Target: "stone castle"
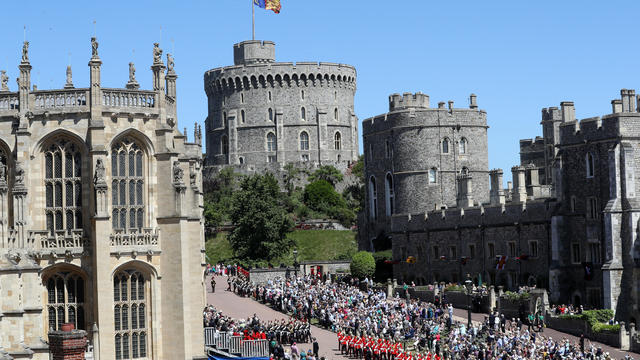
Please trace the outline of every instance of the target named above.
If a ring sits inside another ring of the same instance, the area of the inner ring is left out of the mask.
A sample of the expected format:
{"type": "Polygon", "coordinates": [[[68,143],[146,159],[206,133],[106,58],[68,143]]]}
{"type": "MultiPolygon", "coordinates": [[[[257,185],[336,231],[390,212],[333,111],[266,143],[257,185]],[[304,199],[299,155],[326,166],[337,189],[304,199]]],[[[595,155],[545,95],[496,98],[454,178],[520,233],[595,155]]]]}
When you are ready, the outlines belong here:
{"type": "Polygon", "coordinates": [[[73,85],[71,67],[67,68],[67,80],[63,89],[39,90],[31,83],[28,41],[24,43],[17,91],[9,90],[7,74],[2,70],[0,81],[0,359],[49,359],[47,333],[61,329],[65,322],[87,331],[95,359],[185,359],[204,358],[201,311],[204,305],[204,239],[202,217],[202,152],[199,129],[196,125],[194,143],[176,129],[176,75],[172,58],[168,53],[165,67],[159,45],[154,45],[151,69],[153,90],[140,90],[136,80],[134,64],[129,64],[129,80],[124,88],[113,89],[101,87],[101,62],[98,52],[98,43],[94,37],[89,63],[90,87],[78,88],[73,85]]]}
{"type": "Polygon", "coordinates": [[[240,170],[269,170],[275,172],[287,163],[294,163],[301,167],[311,167],[330,164],[343,169],[358,159],[358,120],[354,111],[354,96],[356,89],[356,71],[354,67],[342,64],[309,62],[286,63],[275,61],[275,43],[268,41],[245,41],[234,45],[234,65],[210,70],[204,74],[205,91],[208,97],[208,116],[205,121],[207,165],[216,166],[233,166],[240,170]]]}
{"type": "Polygon", "coordinates": [[[477,281],[514,289],[521,285],[547,287],[552,302],[578,304],[590,307],[615,309],[617,318],[635,322],[639,317],[640,242],[637,228],[640,217],[640,203],[636,196],[640,182],[636,171],[640,130],[640,99],[633,90],[622,89],[620,99],[612,100],[612,114],[576,121],[573,102],[562,102],[560,108],[553,107],[542,109],[543,137],[520,141],[520,164],[512,168],[513,182],[504,190],[502,169],[487,170],[486,114],[478,108],[475,95],[470,95],[469,109],[459,109],[440,103],[437,108],[430,108],[425,94],[391,95],[389,103],[389,112],[363,121],[366,187],[365,215],[360,226],[360,248],[372,250],[377,239],[386,238],[391,240],[395,260],[394,273],[400,280],[427,283],[438,281],[463,281],[467,273],[477,281]],[[404,261],[410,257],[415,257],[415,264],[404,261]]]}

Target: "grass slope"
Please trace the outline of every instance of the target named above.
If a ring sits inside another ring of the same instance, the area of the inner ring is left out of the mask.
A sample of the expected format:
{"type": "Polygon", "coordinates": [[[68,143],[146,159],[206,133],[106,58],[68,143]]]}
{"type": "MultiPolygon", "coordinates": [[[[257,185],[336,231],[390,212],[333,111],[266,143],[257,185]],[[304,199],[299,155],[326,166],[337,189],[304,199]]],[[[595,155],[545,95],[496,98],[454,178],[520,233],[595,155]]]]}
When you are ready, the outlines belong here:
{"type": "MultiPolygon", "coordinates": [[[[357,252],[356,233],[349,230],[345,231],[331,230],[297,230],[286,235],[296,241],[299,261],[312,260],[329,260],[350,259],[353,254],[357,252]]],[[[214,237],[208,238],[206,244],[206,251],[208,262],[211,263],[233,259],[233,252],[227,238],[227,233],[219,233],[214,237]]],[[[275,266],[281,263],[292,264],[294,259],[291,252],[271,261],[275,266]]]]}

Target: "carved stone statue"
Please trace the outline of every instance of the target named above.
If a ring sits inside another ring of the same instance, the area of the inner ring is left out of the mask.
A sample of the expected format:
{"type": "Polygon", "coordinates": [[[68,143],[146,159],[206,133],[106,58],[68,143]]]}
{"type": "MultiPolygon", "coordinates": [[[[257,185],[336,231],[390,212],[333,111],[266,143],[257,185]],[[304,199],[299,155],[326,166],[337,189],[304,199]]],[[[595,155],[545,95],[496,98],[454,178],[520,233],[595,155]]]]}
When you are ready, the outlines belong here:
{"type": "Polygon", "coordinates": [[[25,172],[20,161],[16,161],[15,168],[15,182],[14,182],[16,187],[20,186],[24,186],[24,182],[25,172]]]}
{"type": "Polygon", "coordinates": [[[105,182],[105,168],[102,159],[97,159],[95,169],[94,180],[94,184],[104,184],[105,182]]]}
{"type": "Polygon", "coordinates": [[[159,48],[159,43],[154,43],[153,54],[154,59],[153,63],[156,64],[161,64],[162,62],[162,49],[159,48]]]}
{"type": "Polygon", "coordinates": [[[98,49],[99,45],[95,36],[91,38],[92,50],[92,58],[97,58],[98,56],[98,49]]]}
{"type": "Polygon", "coordinates": [[[183,183],[183,171],[180,165],[179,161],[174,161],[173,166],[173,182],[177,184],[182,183],[183,183]]]}
{"type": "Polygon", "coordinates": [[[194,167],[191,167],[189,176],[190,178],[190,184],[193,188],[194,187],[196,186],[197,174],[194,165],[194,167]]]}
{"type": "Polygon", "coordinates": [[[6,71],[5,70],[1,70],[3,71],[0,71],[0,75],[1,91],[9,91],[8,83],[9,79],[10,78],[6,75],[6,71]]]}
{"type": "Polygon", "coordinates": [[[29,43],[28,41],[24,41],[22,51],[22,62],[25,63],[29,62],[29,55],[28,53],[29,43]]]}
{"type": "Polygon", "coordinates": [[[6,184],[6,167],[5,165],[0,163],[0,183],[2,183],[6,184]]]}
{"type": "Polygon", "coordinates": [[[72,75],[72,70],[70,65],[68,65],[66,71],[66,81],[65,88],[73,88],[72,75]]]}
{"type": "Polygon", "coordinates": [[[175,72],[174,71],[174,61],[173,56],[169,53],[167,53],[167,68],[169,73],[175,72]]]}
{"type": "Polygon", "coordinates": [[[129,65],[129,82],[132,83],[136,82],[135,75],[136,70],[135,66],[133,62],[130,62],[129,65]]]}

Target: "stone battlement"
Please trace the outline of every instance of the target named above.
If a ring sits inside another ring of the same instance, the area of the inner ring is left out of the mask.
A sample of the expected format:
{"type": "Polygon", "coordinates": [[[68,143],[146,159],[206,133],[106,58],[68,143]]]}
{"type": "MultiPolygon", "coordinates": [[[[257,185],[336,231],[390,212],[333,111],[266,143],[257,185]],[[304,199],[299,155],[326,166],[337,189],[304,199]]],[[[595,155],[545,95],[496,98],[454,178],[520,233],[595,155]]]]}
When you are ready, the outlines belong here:
{"type": "Polygon", "coordinates": [[[392,112],[396,110],[411,108],[429,108],[429,96],[420,92],[414,94],[406,92],[401,95],[396,93],[389,96],[389,111],[392,112]]]}
{"type": "Polygon", "coordinates": [[[245,65],[259,63],[266,63],[275,62],[275,43],[271,41],[250,40],[252,41],[244,41],[233,45],[234,53],[234,64],[239,65],[245,65]]]}

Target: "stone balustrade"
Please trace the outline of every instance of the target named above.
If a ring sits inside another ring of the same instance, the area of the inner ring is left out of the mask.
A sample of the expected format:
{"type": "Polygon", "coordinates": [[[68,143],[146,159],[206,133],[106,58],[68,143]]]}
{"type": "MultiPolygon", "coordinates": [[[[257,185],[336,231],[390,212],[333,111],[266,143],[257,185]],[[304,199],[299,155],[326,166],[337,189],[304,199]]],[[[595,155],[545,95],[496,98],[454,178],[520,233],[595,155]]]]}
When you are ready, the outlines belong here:
{"type": "Polygon", "coordinates": [[[2,93],[4,94],[0,94],[0,111],[9,110],[19,110],[19,102],[18,93],[2,93]]]}
{"type": "Polygon", "coordinates": [[[143,228],[141,229],[130,229],[126,230],[122,229],[114,229],[114,230],[110,237],[110,245],[118,250],[131,250],[135,248],[146,248],[159,246],[159,233],[158,229],[150,228],[143,228]]]}
{"type": "Polygon", "coordinates": [[[34,98],[33,107],[34,110],[45,109],[63,109],[82,107],[87,107],[89,96],[89,89],[69,89],[67,90],[44,90],[33,92],[32,94],[34,98]]]}
{"type": "Polygon", "coordinates": [[[134,90],[122,89],[102,89],[102,105],[106,107],[125,108],[154,108],[156,105],[156,93],[152,91],[134,90]]]}
{"type": "Polygon", "coordinates": [[[7,237],[0,242],[0,248],[15,250],[30,250],[39,251],[45,254],[53,252],[56,253],[64,253],[69,250],[73,253],[82,253],[88,246],[88,239],[84,237],[83,229],[65,230],[59,230],[52,233],[48,230],[33,230],[27,231],[27,235],[22,242],[17,230],[13,229],[8,229],[7,237]]]}

